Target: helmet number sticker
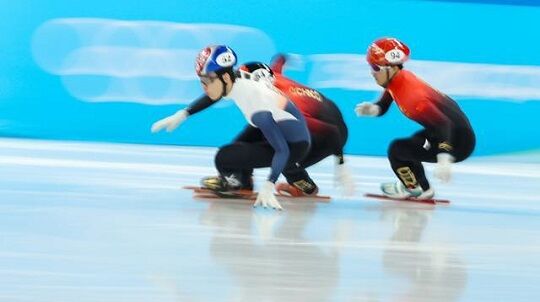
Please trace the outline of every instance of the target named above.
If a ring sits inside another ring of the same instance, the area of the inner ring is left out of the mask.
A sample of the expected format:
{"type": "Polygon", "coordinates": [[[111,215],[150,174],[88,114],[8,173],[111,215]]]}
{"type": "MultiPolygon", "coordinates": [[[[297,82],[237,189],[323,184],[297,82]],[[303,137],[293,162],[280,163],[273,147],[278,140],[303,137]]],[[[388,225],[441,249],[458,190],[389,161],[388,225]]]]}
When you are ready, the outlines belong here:
{"type": "Polygon", "coordinates": [[[216,58],[216,63],[220,66],[224,67],[228,67],[232,66],[236,63],[234,55],[230,52],[225,52],[221,54],[219,54],[216,58]]]}
{"type": "Polygon", "coordinates": [[[388,62],[392,64],[401,63],[403,62],[406,56],[405,55],[403,51],[398,49],[393,49],[387,52],[386,51],[385,57],[388,62]]]}

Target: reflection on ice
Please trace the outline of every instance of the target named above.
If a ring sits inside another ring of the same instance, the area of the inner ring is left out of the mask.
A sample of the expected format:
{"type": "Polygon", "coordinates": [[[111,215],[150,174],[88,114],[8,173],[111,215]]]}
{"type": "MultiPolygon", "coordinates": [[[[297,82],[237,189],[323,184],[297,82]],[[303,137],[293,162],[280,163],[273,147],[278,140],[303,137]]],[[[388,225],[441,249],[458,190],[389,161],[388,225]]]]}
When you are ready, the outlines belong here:
{"type": "MultiPolygon", "coordinates": [[[[536,301],[540,295],[540,193],[540,164],[522,157],[517,159],[479,158],[456,166],[454,182],[449,185],[436,184],[439,196],[452,200],[450,206],[415,205],[362,198],[363,193],[376,192],[379,182],[393,179],[385,158],[350,158],[359,190],[356,198],[340,199],[331,186],[332,162],[324,162],[312,168],[312,175],[319,182],[322,193],[337,196],[329,203],[283,201],[286,211],[278,212],[252,208],[250,201],[196,201],[182,186],[196,184],[200,177],[213,174],[212,159],[215,149],[56,142],[3,139],[0,143],[0,221],[0,301],[64,302],[127,301],[472,301],[536,301]],[[511,169],[518,162],[519,169],[511,169]]],[[[255,175],[259,181],[265,171],[255,175]]]]}

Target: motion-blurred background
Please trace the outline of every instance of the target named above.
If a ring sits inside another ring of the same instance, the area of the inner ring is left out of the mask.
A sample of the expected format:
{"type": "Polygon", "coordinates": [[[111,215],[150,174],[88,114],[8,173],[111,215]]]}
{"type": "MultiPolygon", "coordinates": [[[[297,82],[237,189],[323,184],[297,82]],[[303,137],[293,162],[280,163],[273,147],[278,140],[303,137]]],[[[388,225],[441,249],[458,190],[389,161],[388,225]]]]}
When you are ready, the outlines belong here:
{"type": "Polygon", "coordinates": [[[540,41],[536,35],[536,21],[540,16],[538,1],[369,1],[342,0],[338,1],[245,1],[186,0],[133,1],[3,0],[0,19],[0,135],[5,137],[210,146],[218,146],[230,140],[245,123],[237,109],[228,101],[192,118],[174,133],[151,134],[149,129],[152,122],[172,113],[202,93],[193,69],[194,56],[206,44],[227,44],[237,51],[241,62],[256,60],[268,62],[277,51],[293,54],[286,75],[321,91],[339,104],[349,125],[351,135],[346,150],[350,154],[384,155],[389,141],[397,136],[408,135],[418,126],[401,115],[395,106],[384,119],[357,119],[352,110],[356,102],[376,99],[381,90],[372,81],[364,55],[370,42],[381,36],[395,36],[409,45],[412,51],[412,61],[405,65],[437,88],[455,98],[469,116],[478,136],[477,155],[530,151],[540,149],[540,134],[536,123],[540,108],[540,41]]]}

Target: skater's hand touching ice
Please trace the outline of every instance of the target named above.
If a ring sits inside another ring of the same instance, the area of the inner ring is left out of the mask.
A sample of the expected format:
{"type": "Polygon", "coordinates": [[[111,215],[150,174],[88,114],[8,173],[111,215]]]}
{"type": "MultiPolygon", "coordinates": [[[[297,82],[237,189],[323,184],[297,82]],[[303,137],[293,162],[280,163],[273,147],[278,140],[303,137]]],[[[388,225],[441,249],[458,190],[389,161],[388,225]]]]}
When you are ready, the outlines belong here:
{"type": "Polygon", "coordinates": [[[355,186],[354,179],[347,166],[343,162],[342,164],[336,163],[335,167],[334,176],[334,187],[340,188],[343,195],[349,197],[355,195],[355,186]]]}
{"type": "Polygon", "coordinates": [[[437,163],[434,172],[434,176],[443,182],[449,182],[451,178],[451,165],[454,161],[454,157],[447,153],[440,153],[438,154],[437,155],[437,163]]]}
{"type": "Polygon", "coordinates": [[[266,181],[262,187],[259,192],[255,204],[254,202],[254,207],[261,206],[265,208],[270,207],[277,210],[282,210],[283,208],[282,207],[276,198],[274,194],[274,185],[275,184],[270,181],[266,181]]]}

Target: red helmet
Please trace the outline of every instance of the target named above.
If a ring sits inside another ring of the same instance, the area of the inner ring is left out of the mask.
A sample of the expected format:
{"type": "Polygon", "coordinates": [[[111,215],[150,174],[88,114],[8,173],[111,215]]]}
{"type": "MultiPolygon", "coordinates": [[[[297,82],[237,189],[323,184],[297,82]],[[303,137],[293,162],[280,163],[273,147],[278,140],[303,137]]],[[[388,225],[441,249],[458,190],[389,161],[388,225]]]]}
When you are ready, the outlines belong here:
{"type": "Polygon", "coordinates": [[[398,40],[394,38],[382,38],[373,42],[368,48],[367,54],[366,58],[369,64],[381,66],[398,65],[402,64],[408,60],[410,53],[410,49],[405,44],[398,40]]]}

